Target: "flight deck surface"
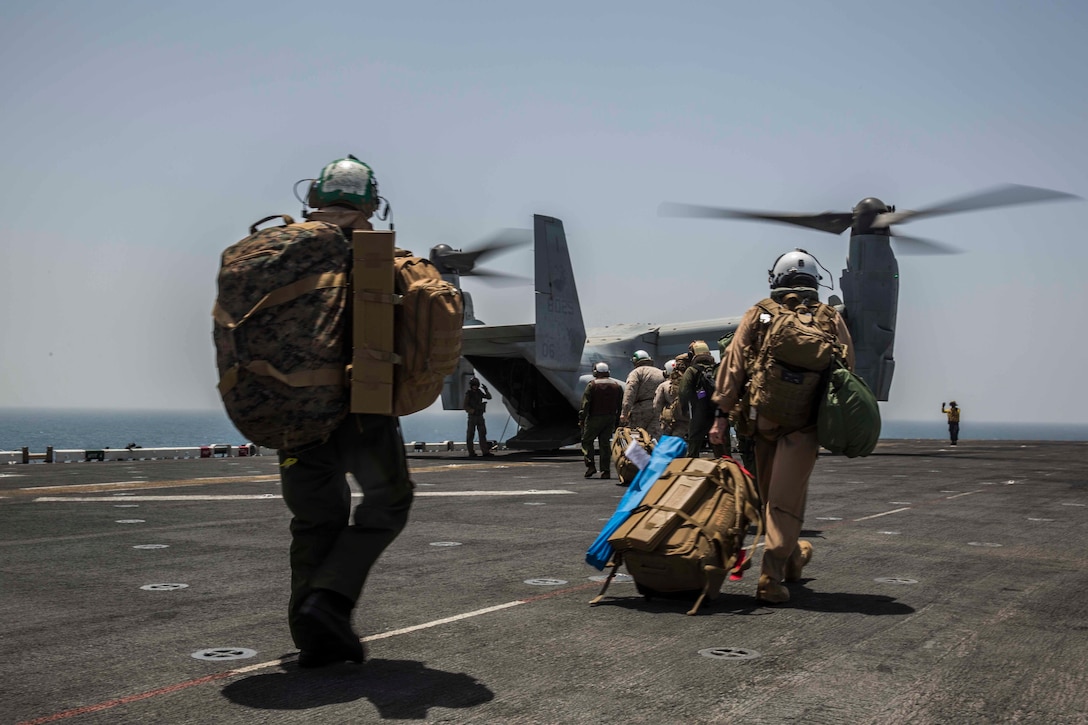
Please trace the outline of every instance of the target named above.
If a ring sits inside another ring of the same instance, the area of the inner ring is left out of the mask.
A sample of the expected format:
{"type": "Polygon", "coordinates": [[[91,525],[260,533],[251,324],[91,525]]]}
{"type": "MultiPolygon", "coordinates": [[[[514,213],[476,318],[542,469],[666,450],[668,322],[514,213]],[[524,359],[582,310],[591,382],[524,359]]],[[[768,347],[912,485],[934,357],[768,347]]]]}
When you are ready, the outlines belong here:
{"type": "Polygon", "coordinates": [[[601,606],[587,606],[601,586],[582,557],[624,492],[613,480],[584,479],[580,456],[501,453],[490,459],[427,453],[408,458],[417,494],[408,526],[374,568],[354,618],[369,651],[368,663],[300,671],[287,629],[289,514],[280,497],[274,457],[0,466],[0,723],[430,722],[473,723],[994,723],[1088,722],[1088,443],[1023,441],[886,441],[867,459],[820,456],[810,489],[804,536],[815,544],[814,558],[786,605],[764,607],[754,602],[755,568],[692,617],[684,603],[643,599],[629,582],[613,582],[601,606]]]}

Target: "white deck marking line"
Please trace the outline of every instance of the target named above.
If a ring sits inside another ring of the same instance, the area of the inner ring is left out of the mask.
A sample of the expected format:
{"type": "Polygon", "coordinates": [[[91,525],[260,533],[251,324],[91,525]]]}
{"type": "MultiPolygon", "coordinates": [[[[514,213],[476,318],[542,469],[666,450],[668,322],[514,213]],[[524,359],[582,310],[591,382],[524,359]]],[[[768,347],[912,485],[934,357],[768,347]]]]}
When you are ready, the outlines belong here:
{"type": "MultiPolygon", "coordinates": [[[[530,603],[536,601],[539,597],[517,600],[435,620],[420,624],[390,631],[367,636],[362,638],[362,642],[369,642],[410,633],[439,626],[530,603]]],[[[278,659],[231,670],[230,675],[242,674],[273,666],[277,666],[295,659],[297,655],[291,654],[278,659]]],[[[585,588],[585,585],[577,588],[585,588]]],[[[557,593],[564,591],[560,589],[557,593]]]]}
{"type": "Polygon", "coordinates": [[[912,509],[913,507],[908,506],[885,512],[863,517],[854,519],[851,521],[857,522],[876,518],[912,509]]]}
{"type": "MultiPolygon", "coordinates": [[[[524,600],[516,600],[510,602],[452,616],[417,625],[368,636],[362,638],[362,642],[369,642],[431,628],[528,603],[524,600]]],[[[287,661],[293,660],[298,656],[293,654],[281,658],[232,670],[231,675],[242,674],[282,664],[287,661]]]]}
{"type": "MultiPolygon", "coordinates": [[[[531,490],[475,491],[437,491],[415,492],[415,497],[450,497],[473,496],[511,496],[534,495],[554,495],[575,494],[575,491],[567,490],[531,490]]],[[[362,497],[362,494],[353,492],[352,497],[362,497]]]]}
{"type": "MultiPolygon", "coordinates": [[[[127,496],[122,500],[135,502],[170,501],[265,500],[279,500],[283,497],[278,494],[267,494],[209,495],[194,494],[190,495],[145,495],[127,496]]],[[[577,493],[570,490],[501,490],[499,491],[432,491],[416,492],[414,497],[462,497],[507,496],[562,495],[577,493]]],[[[115,502],[119,499],[113,497],[79,496],[66,497],[56,496],[35,497],[34,502],[115,502]]],[[[361,493],[353,492],[352,498],[363,498],[361,493]]]]}
{"type": "Polygon", "coordinates": [[[964,496],[967,496],[984,491],[981,489],[971,491],[962,493],[951,496],[947,496],[946,499],[952,499],[964,496]]]}
{"type": "Polygon", "coordinates": [[[430,628],[509,608],[528,603],[523,600],[515,600],[506,603],[440,619],[421,624],[364,637],[361,641],[368,642],[373,641],[430,628]]]}

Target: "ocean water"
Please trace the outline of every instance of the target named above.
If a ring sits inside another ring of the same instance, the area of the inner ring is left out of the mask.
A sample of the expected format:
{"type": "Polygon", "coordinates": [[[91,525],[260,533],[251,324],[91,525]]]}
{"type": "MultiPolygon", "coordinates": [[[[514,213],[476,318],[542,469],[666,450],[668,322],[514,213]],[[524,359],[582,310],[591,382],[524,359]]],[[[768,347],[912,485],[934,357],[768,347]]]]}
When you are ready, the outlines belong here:
{"type": "MultiPolygon", "coordinates": [[[[109,411],[0,408],[0,450],[13,451],[26,446],[33,452],[43,452],[48,445],[58,449],[86,449],[123,448],[131,442],[143,447],[194,446],[218,443],[239,444],[246,442],[223,411],[109,411]]],[[[961,440],[1088,440],[1088,424],[993,423],[965,421],[961,425],[961,440]]],[[[462,411],[427,411],[400,419],[405,441],[464,441],[466,418],[462,411]]],[[[931,421],[883,421],[881,437],[885,439],[947,439],[947,425],[943,418],[931,421]]],[[[517,433],[517,426],[504,411],[487,414],[488,438],[504,441],[517,433]]]]}
{"type": "MultiPolygon", "coordinates": [[[[132,411],[0,408],[0,451],[16,451],[26,446],[33,452],[44,452],[48,445],[58,449],[88,449],[123,448],[131,443],[147,448],[156,447],[197,446],[221,443],[236,445],[247,442],[222,410],[200,411],[132,411]]],[[[400,419],[405,441],[464,441],[466,432],[466,415],[461,411],[427,411],[400,419]]],[[[494,440],[504,440],[517,434],[517,427],[505,411],[487,415],[488,437],[494,440]]]]}

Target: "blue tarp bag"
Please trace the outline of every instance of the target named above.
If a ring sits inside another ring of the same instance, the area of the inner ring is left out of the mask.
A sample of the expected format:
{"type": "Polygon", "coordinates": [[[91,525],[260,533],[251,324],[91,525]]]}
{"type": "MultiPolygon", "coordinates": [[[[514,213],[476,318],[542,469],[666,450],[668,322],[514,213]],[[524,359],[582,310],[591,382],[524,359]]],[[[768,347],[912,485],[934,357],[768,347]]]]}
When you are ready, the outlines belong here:
{"type": "Polygon", "coordinates": [[[663,436],[653,451],[649,462],[633,480],[626,493],[619,503],[616,510],[588,550],[586,556],[586,562],[599,570],[603,570],[613,555],[613,548],[608,539],[640,504],[648,491],[663,473],[671,461],[686,454],[686,444],[683,438],[672,436],[663,436]]]}

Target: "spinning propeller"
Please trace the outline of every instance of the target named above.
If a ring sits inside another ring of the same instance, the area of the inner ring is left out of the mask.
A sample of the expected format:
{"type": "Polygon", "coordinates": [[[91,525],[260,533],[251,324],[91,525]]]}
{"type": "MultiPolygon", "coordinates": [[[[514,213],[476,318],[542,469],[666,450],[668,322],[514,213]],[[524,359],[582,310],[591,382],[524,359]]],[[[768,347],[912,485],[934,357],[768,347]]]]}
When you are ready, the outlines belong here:
{"type": "Polygon", "coordinates": [[[764,212],[675,203],[664,203],[658,208],[661,216],[755,220],[791,224],[835,234],[851,229],[853,235],[874,234],[894,237],[902,254],[944,254],[959,253],[958,249],[938,242],[900,234],[892,230],[891,225],[903,223],[917,219],[1004,206],[1081,198],[1068,193],[1033,187],[1007,184],[918,210],[899,211],[878,199],[871,197],[861,200],[850,212],[826,212],[814,214],[764,212]]]}
{"type": "Polygon", "coordinates": [[[474,276],[513,282],[525,281],[524,277],[475,267],[478,261],[515,247],[532,244],[533,234],[531,230],[511,228],[501,230],[475,244],[473,248],[465,250],[454,249],[443,243],[431,248],[430,259],[442,274],[455,274],[461,276],[474,276]]]}

